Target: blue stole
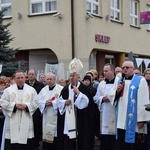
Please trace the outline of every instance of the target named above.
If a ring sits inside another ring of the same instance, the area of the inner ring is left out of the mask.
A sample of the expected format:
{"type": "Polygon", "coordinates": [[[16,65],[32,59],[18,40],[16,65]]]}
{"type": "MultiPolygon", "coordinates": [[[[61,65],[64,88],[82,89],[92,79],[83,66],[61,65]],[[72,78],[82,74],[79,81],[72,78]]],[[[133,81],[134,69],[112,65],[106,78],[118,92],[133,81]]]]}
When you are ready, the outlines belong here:
{"type": "MultiPolygon", "coordinates": [[[[126,129],[125,138],[125,142],[130,143],[135,143],[135,134],[136,130],[137,116],[137,97],[140,80],[142,79],[142,77],[135,75],[134,75],[129,86],[128,99],[127,111],[126,120],[126,129]]],[[[118,105],[119,101],[118,100],[115,108],[116,124],[117,125],[117,119],[118,109],[118,105]]],[[[116,137],[118,140],[117,133],[116,133],[116,137]]],[[[117,126],[116,127],[116,132],[117,132],[117,126]]]]}

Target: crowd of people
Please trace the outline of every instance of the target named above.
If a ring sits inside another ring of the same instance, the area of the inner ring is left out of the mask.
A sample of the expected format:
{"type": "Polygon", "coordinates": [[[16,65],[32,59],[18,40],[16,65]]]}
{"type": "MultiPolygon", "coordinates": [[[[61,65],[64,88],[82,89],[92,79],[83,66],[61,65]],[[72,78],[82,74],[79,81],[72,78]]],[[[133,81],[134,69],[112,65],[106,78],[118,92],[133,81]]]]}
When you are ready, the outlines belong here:
{"type": "Polygon", "coordinates": [[[55,73],[48,72],[47,74],[41,73],[37,79],[36,71],[34,69],[30,69],[27,74],[21,70],[17,70],[14,74],[12,78],[4,77],[0,79],[0,150],[94,150],[94,139],[97,138],[100,140],[100,150],[146,150],[150,150],[150,108],[149,104],[150,96],[150,68],[146,69],[143,74],[137,69],[135,69],[133,61],[125,61],[121,67],[116,67],[112,64],[108,63],[104,65],[102,72],[98,73],[97,70],[93,69],[86,72],[83,78],[79,77],[83,67],[81,61],[78,59],[73,59],[69,65],[69,69],[70,75],[68,80],[61,79],[57,82],[55,73]]]}

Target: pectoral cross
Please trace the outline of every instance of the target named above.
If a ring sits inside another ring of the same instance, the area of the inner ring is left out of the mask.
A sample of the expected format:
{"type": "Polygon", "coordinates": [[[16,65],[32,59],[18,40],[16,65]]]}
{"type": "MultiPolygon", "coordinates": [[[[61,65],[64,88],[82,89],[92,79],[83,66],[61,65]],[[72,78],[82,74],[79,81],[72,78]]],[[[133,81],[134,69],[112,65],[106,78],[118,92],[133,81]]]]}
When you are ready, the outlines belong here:
{"type": "Polygon", "coordinates": [[[52,135],[51,132],[49,132],[47,133],[46,134],[49,139],[52,135]]]}
{"type": "Polygon", "coordinates": [[[72,101],[71,103],[68,107],[69,115],[71,113],[71,109],[73,109],[72,106],[72,101]]]}

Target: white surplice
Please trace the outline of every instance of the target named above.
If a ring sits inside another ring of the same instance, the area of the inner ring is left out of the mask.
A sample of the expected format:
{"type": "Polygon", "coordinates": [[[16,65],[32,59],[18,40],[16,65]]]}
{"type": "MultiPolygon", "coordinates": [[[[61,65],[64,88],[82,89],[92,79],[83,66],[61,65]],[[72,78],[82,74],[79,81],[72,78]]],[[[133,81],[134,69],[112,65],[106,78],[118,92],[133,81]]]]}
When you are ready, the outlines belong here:
{"type": "Polygon", "coordinates": [[[57,100],[59,97],[61,91],[63,87],[57,84],[56,85],[53,90],[49,90],[49,86],[47,85],[42,89],[38,95],[39,100],[40,104],[39,108],[41,112],[43,115],[43,141],[47,142],[52,143],[54,139],[54,136],[57,136],[57,127],[56,129],[57,125],[57,100]],[[52,106],[46,106],[45,103],[46,105],[46,100],[50,99],[51,98],[55,99],[52,102],[52,106]]]}
{"type": "Polygon", "coordinates": [[[115,107],[111,106],[110,102],[103,102],[102,104],[102,100],[104,96],[108,96],[109,94],[109,93],[114,86],[115,83],[117,83],[119,79],[120,78],[116,77],[114,83],[114,84],[106,84],[106,81],[104,80],[101,82],[100,82],[98,86],[96,95],[93,98],[95,103],[97,104],[100,111],[101,121],[100,119],[100,124],[101,130],[100,128],[101,134],[115,134],[115,125],[114,112],[114,108],[115,107]]]}
{"type": "Polygon", "coordinates": [[[33,124],[33,120],[32,116],[35,111],[38,107],[38,98],[35,89],[26,84],[24,84],[24,86],[23,90],[18,90],[17,86],[18,85],[14,84],[9,87],[10,88],[5,89],[0,101],[1,106],[5,115],[5,127],[6,131],[4,137],[5,135],[5,139],[10,139],[12,143],[27,144],[27,140],[28,138],[32,138],[34,137],[33,124]],[[16,112],[13,112],[16,103],[23,103],[27,105],[29,112],[26,112],[26,110],[22,110],[17,109],[16,112]]]}
{"type": "MultiPolygon", "coordinates": [[[[79,109],[83,109],[87,107],[89,103],[89,100],[87,96],[81,92],[80,92],[75,101],[74,103],[74,94],[75,94],[73,90],[72,88],[71,90],[71,83],[68,88],[69,92],[69,97],[67,97],[71,100],[71,104],[68,106],[65,105],[65,102],[66,100],[62,98],[62,95],[59,99],[59,103],[58,103],[59,105],[58,106],[60,114],[63,115],[65,113],[64,130],[64,132],[63,133],[69,136],[70,139],[76,138],[76,119],[74,107],[77,107],[79,109]],[[69,132],[69,130],[72,130],[72,132],[69,132]]],[[[77,85],[78,88],[80,86],[80,82],[78,82],[77,85]]]]}
{"type": "MultiPolygon", "coordinates": [[[[139,84],[138,92],[137,97],[137,122],[143,122],[150,121],[150,114],[147,110],[146,112],[144,105],[146,104],[149,104],[149,95],[147,83],[145,79],[146,78],[142,78],[139,84]]],[[[132,80],[126,80],[125,79],[124,93],[122,97],[120,97],[119,102],[118,110],[117,127],[119,129],[126,129],[126,118],[127,112],[128,98],[129,88],[131,81],[133,80],[134,76],[133,76],[132,80]]],[[[109,98],[111,102],[111,104],[115,106],[116,104],[115,100],[117,85],[116,88],[112,89],[110,93],[109,94],[109,98]]],[[[146,124],[142,127],[143,128],[138,129],[136,124],[136,132],[141,133],[147,133],[146,124]]]]}

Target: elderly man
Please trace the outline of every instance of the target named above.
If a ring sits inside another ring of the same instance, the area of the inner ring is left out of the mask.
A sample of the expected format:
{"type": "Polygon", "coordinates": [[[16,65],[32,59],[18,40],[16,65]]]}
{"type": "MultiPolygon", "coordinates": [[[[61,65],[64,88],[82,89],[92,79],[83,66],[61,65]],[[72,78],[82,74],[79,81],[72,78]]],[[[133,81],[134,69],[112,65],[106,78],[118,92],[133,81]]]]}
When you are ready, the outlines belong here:
{"type": "Polygon", "coordinates": [[[104,80],[99,83],[96,95],[94,96],[94,100],[96,104],[97,104],[101,115],[101,119],[100,124],[101,128],[100,139],[101,139],[100,150],[110,150],[115,149],[115,124],[114,110],[113,106],[111,106],[108,96],[111,89],[113,88],[115,82],[116,83],[117,83],[119,79],[118,77],[115,77],[114,73],[115,69],[113,65],[108,63],[104,65],[103,69],[105,80],[104,80]],[[108,143],[109,140],[109,145],[108,143]]]}
{"type": "Polygon", "coordinates": [[[118,73],[122,73],[122,68],[121,67],[117,67],[116,66],[115,71],[116,76],[118,73]]]}
{"type": "Polygon", "coordinates": [[[15,84],[12,85],[5,90],[1,98],[0,103],[6,118],[6,123],[5,142],[5,150],[34,150],[34,144],[33,140],[34,136],[33,125],[33,114],[38,107],[38,98],[35,89],[26,84],[25,83],[25,76],[24,72],[18,70],[15,74],[15,84]]]}
{"type": "Polygon", "coordinates": [[[122,75],[122,68],[120,67],[116,67],[115,70],[115,75],[119,77],[120,79],[122,75]]]}
{"type": "Polygon", "coordinates": [[[39,107],[41,112],[43,115],[43,145],[42,150],[48,150],[48,149],[52,150],[56,150],[56,143],[57,137],[56,139],[57,133],[57,98],[58,98],[63,87],[58,84],[56,84],[56,79],[54,74],[52,73],[47,73],[46,78],[47,84],[41,91],[38,96],[39,97],[40,105],[39,107]]]}
{"type": "Polygon", "coordinates": [[[116,89],[115,88],[110,92],[109,99],[110,99],[112,104],[115,105],[116,123],[116,131],[117,145],[116,150],[139,150],[143,149],[145,150],[147,149],[146,140],[146,135],[145,137],[146,131],[146,125],[145,123],[150,120],[150,116],[148,112],[145,109],[144,105],[149,103],[149,96],[148,87],[145,78],[142,77],[135,74],[134,73],[134,65],[132,61],[125,61],[122,66],[123,72],[125,75],[125,77],[122,77],[119,82],[116,89]]]}

